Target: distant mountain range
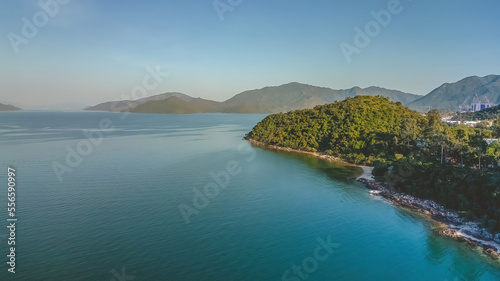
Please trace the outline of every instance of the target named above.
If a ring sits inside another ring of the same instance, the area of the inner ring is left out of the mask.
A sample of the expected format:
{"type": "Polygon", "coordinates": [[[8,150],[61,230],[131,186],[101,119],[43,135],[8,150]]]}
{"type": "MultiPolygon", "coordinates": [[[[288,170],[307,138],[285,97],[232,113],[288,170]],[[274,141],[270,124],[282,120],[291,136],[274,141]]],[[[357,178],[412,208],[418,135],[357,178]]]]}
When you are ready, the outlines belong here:
{"type": "Polygon", "coordinates": [[[269,113],[286,112],[291,110],[308,108],[360,95],[381,96],[389,97],[392,101],[399,102],[406,105],[422,96],[376,87],[371,87],[363,89],[358,87],[344,90],[336,90],[293,82],[288,84],[243,92],[223,102],[195,98],[179,93],[167,93],[133,101],[119,101],[102,103],[95,106],[85,108],[86,110],[109,111],[119,112],[128,110],[132,112],[143,113],[171,113],[175,114],[198,113],[212,113],[216,112],[227,113],[269,113]]]}
{"type": "Polygon", "coordinates": [[[199,113],[274,113],[306,108],[311,108],[315,106],[330,103],[350,97],[362,95],[387,97],[395,102],[399,102],[410,108],[425,112],[431,109],[442,109],[457,111],[463,105],[469,105],[476,102],[483,102],[500,103],[500,75],[490,75],[485,77],[469,77],[454,83],[446,83],[424,96],[376,87],[361,88],[355,87],[350,89],[340,90],[303,84],[295,82],[279,86],[267,87],[261,89],[242,92],[223,102],[219,102],[200,98],[196,98],[180,93],[167,93],[132,101],[131,100],[108,102],[85,108],[86,110],[109,111],[128,111],[140,113],[169,113],[176,114],[199,113]]]}
{"type": "Polygon", "coordinates": [[[344,90],[334,90],[329,88],[319,87],[297,83],[290,83],[281,86],[273,87],[267,87],[262,89],[243,92],[222,103],[225,112],[234,113],[267,113],[286,112],[292,110],[307,108],[311,108],[317,105],[332,103],[336,101],[343,100],[348,97],[352,97],[361,95],[378,96],[378,95],[387,97],[396,102],[400,102],[406,104],[419,98],[420,96],[399,91],[386,89],[377,87],[371,87],[363,89],[358,87],[344,90]]]}
{"type": "Polygon", "coordinates": [[[14,106],[6,104],[4,104],[0,103],[0,111],[11,111],[22,110],[21,108],[14,106]]]}
{"type": "Polygon", "coordinates": [[[488,75],[490,76],[480,77],[474,76],[466,78],[454,83],[445,83],[428,94],[412,102],[408,106],[412,109],[423,111],[428,111],[430,106],[433,109],[441,109],[453,111],[457,111],[460,110],[460,106],[469,106],[475,103],[485,103],[500,104],[500,75],[488,75]]]}
{"type": "Polygon", "coordinates": [[[132,109],[141,104],[151,101],[160,101],[165,100],[171,97],[177,97],[183,100],[188,101],[193,99],[193,98],[184,94],[180,93],[164,93],[166,94],[161,94],[136,100],[131,100],[113,101],[102,103],[97,105],[84,108],[84,110],[102,111],[119,112],[132,109]]]}

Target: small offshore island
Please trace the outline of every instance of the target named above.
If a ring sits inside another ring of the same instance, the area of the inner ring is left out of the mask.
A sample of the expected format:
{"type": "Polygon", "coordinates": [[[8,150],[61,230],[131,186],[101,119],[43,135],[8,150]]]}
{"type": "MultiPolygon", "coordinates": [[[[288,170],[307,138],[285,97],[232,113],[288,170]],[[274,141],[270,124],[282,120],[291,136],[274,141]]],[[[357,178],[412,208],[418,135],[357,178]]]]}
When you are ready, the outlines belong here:
{"type": "Polygon", "coordinates": [[[447,125],[442,123],[440,113],[436,110],[422,114],[404,107],[400,102],[395,103],[386,98],[378,96],[357,96],[330,104],[317,106],[313,108],[269,115],[255,126],[245,138],[255,145],[268,147],[273,149],[311,154],[330,161],[339,161],[357,165],[367,165],[373,168],[363,167],[365,172],[358,180],[394,204],[426,215],[439,223],[435,230],[440,234],[479,247],[492,258],[500,260],[500,161],[500,141],[487,143],[485,139],[500,136],[500,117],[492,127],[473,128],[463,125],[447,125]]]}

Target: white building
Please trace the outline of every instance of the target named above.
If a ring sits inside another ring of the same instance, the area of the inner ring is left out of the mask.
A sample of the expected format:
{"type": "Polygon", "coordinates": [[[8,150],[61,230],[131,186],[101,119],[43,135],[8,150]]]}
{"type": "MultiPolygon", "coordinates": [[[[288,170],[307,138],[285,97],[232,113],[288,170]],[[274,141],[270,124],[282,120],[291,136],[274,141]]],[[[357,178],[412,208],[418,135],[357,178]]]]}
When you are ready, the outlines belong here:
{"type": "Polygon", "coordinates": [[[488,146],[489,145],[494,142],[499,141],[500,141],[500,139],[488,138],[484,140],[487,142],[488,146]]]}

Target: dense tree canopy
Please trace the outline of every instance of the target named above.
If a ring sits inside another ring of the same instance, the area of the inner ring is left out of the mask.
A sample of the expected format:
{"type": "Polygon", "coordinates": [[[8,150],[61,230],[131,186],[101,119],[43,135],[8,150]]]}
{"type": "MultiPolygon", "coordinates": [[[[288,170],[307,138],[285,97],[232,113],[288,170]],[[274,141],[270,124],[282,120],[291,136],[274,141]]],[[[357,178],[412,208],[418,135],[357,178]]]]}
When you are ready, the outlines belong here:
{"type": "Polygon", "coordinates": [[[421,114],[406,108],[399,103],[394,103],[383,97],[357,96],[346,100],[316,107],[312,109],[293,111],[285,114],[281,113],[268,116],[250,131],[249,137],[265,143],[313,152],[320,151],[333,155],[350,159],[355,162],[364,163],[371,163],[377,159],[385,159],[396,160],[398,155],[407,151],[410,143],[414,142],[420,134],[427,121],[421,114]]]}

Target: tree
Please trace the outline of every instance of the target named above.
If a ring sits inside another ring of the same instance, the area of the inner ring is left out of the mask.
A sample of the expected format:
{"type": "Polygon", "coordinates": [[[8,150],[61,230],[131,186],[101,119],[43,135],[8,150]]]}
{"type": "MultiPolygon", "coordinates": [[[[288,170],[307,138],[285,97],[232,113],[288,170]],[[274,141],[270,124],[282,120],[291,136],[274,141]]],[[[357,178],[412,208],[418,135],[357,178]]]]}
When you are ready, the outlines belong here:
{"type": "Polygon", "coordinates": [[[460,159],[461,167],[465,166],[464,165],[464,155],[470,154],[471,150],[471,149],[468,143],[470,139],[471,135],[473,135],[475,131],[471,128],[463,125],[460,125],[455,128],[456,135],[455,139],[456,139],[455,145],[456,144],[455,150],[458,155],[459,155],[460,159]]]}
{"type": "Polygon", "coordinates": [[[494,162],[497,166],[500,162],[500,142],[498,141],[491,143],[486,149],[486,151],[485,155],[490,157],[494,162]]]}
{"type": "Polygon", "coordinates": [[[500,138],[500,115],[495,122],[493,129],[493,136],[499,138],[500,138]]]}
{"type": "Polygon", "coordinates": [[[407,146],[409,146],[410,142],[416,139],[418,132],[418,127],[417,120],[416,120],[412,118],[408,117],[403,120],[402,124],[400,137],[402,141],[406,142],[407,146]]]}
{"type": "Polygon", "coordinates": [[[477,134],[472,137],[470,142],[469,145],[474,148],[475,148],[475,151],[479,160],[479,169],[481,169],[481,157],[486,151],[487,146],[488,146],[486,142],[483,138],[481,134],[477,134]]]}
{"type": "MultiPolygon", "coordinates": [[[[425,126],[424,133],[424,138],[426,138],[430,151],[435,150],[432,148],[440,147],[441,163],[443,162],[444,145],[443,132],[443,127],[441,123],[441,116],[438,110],[432,110],[427,113],[427,122],[425,126]]],[[[438,157],[436,156],[440,153],[438,152],[434,156],[438,157]]]]}
{"type": "Polygon", "coordinates": [[[441,119],[441,115],[439,111],[434,109],[434,110],[429,111],[427,114],[427,127],[425,130],[424,134],[429,137],[431,137],[439,134],[442,129],[441,119]]]}

